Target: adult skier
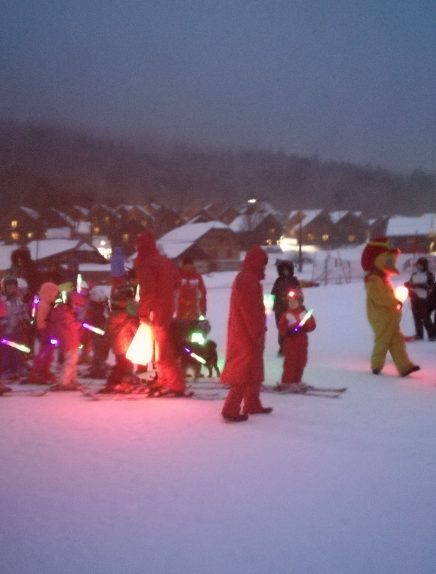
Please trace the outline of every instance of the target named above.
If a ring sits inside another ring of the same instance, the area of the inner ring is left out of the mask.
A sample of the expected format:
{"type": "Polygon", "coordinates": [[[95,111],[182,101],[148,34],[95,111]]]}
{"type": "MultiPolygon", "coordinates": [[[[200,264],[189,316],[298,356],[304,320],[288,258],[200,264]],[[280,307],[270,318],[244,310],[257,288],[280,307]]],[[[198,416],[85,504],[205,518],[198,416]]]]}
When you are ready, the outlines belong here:
{"type": "Polygon", "coordinates": [[[183,396],[185,392],[185,382],[182,370],[177,360],[172,339],[170,335],[170,326],[174,311],[174,305],[175,293],[179,277],[178,270],[174,263],[159,253],[154,236],[151,232],[147,231],[137,238],[137,257],[135,261],[135,267],[139,288],[140,300],[138,310],[139,319],[150,324],[155,338],[156,350],[156,366],[161,396],[183,396]]]}
{"type": "Polygon", "coordinates": [[[258,246],[254,246],[247,253],[240,272],[236,276],[232,286],[228,324],[226,360],[221,380],[224,384],[231,386],[222,409],[222,417],[229,422],[241,422],[247,420],[249,414],[269,414],[273,408],[263,407],[260,400],[260,388],[264,378],[263,354],[264,350],[266,325],[261,282],[265,275],[265,268],[268,258],[265,252],[258,246]],[[244,401],[243,411],[241,414],[241,405],[244,401]]]}

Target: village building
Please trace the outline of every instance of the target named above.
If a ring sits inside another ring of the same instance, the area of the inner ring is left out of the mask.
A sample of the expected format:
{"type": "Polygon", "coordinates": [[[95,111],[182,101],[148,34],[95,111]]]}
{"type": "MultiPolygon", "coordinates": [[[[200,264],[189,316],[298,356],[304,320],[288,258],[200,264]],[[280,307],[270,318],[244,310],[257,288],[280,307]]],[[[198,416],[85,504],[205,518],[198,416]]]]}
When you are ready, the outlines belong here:
{"type": "Polygon", "coordinates": [[[404,253],[412,254],[415,253],[421,253],[426,254],[436,252],[436,214],[425,214],[417,217],[394,216],[389,218],[387,222],[386,235],[391,241],[394,246],[398,248],[404,253]]]}
{"type": "Polygon", "coordinates": [[[198,223],[189,223],[178,227],[167,233],[158,240],[158,245],[168,257],[179,263],[186,255],[193,258],[199,270],[211,269],[221,270],[239,267],[240,257],[240,244],[236,235],[228,226],[218,221],[198,223]]]}
{"type": "Polygon", "coordinates": [[[292,211],[289,215],[285,226],[287,231],[287,237],[294,238],[298,241],[307,245],[314,245],[321,248],[326,248],[331,247],[334,242],[336,228],[335,224],[332,220],[328,211],[320,208],[315,210],[302,210],[292,211]]]}

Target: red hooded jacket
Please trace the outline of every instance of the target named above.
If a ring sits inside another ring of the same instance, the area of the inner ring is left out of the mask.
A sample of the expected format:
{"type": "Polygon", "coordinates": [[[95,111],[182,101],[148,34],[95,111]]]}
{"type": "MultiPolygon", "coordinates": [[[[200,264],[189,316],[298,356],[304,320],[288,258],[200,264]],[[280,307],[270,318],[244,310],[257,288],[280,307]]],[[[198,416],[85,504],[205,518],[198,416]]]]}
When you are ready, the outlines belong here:
{"type": "Polygon", "coordinates": [[[202,276],[194,269],[188,269],[182,268],[179,270],[180,276],[177,296],[176,315],[177,319],[195,320],[199,319],[200,315],[206,315],[206,288],[202,276]]]}
{"type": "Polygon", "coordinates": [[[265,341],[266,321],[262,287],[260,282],[264,277],[264,269],[268,259],[264,251],[258,246],[254,246],[247,253],[241,270],[237,275],[232,286],[228,324],[226,361],[221,379],[224,384],[260,384],[264,378],[263,353],[265,341]]]}
{"type": "Polygon", "coordinates": [[[174,314],[175,298],[175,293],[179,277],[178,269],[174,263],[158,252],[154,236],[151,232],[146,232],[137,239],[137,250],[138,254],[135,263],[136,276],[140,287],[140,300],[138,310],[139,318],[159,326],[168,327],[174,314]]]}

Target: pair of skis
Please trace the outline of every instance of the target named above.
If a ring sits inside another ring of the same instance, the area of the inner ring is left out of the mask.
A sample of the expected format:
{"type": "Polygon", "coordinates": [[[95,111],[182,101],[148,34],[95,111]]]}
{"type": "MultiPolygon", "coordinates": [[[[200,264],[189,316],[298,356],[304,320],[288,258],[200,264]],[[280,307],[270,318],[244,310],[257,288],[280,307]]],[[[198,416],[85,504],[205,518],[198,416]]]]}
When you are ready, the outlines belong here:
{"type": "Polygon", "coordinates": [[[261,390],[262,392],[266,392],[284,395],[292,395],[315,396],[327,398],[340,398],[346,391],[348,387],[318,387],[311,385],[303,384],[301,387],[289,385],[289,387],[278,384],[274,386],[262,385],[261,390]]]}

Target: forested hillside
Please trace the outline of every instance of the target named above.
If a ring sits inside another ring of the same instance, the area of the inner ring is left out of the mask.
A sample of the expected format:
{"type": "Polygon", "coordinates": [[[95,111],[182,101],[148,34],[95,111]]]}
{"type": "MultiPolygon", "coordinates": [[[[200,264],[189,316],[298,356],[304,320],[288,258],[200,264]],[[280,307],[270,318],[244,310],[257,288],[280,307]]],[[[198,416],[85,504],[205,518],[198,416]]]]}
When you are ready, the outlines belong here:
{"type": "Polygon", "coordinates": [[[409,174],[399,174],[374,166],[360,166],[349,163],[325,162],[316,157],[304,157],[266,150],[226,150],[192,148],[186,145],[166,145],[154,142],[129,143],[107,139],[63,128],[37,125],[27,125],[0,121],[0,186],[4,209],[20,204],[35,207],[65,204],[65,201],[86,204],[98,201],[109,203],[138,203],[153,200],[181,209],[219,200],[225,205],[234,205],[252,196],[269,201],[278,209],[317,208],[362,210],[369,216],[396,214],[415,214],[431,211],[436,212],[436,175],[417,170],[409,174]]]}

